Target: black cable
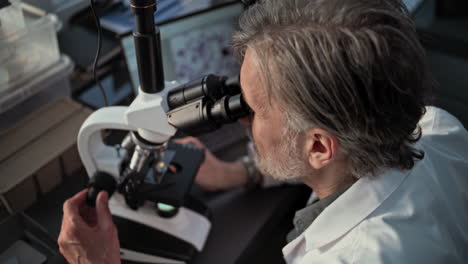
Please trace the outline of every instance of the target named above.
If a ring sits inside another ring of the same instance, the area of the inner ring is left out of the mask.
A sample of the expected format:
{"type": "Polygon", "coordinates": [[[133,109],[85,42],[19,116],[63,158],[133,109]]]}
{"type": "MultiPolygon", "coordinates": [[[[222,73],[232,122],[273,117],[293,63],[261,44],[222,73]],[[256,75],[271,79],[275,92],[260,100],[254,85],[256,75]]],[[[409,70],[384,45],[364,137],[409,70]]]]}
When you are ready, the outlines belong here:
{"type": "Polygon", "coordinates": [[[101,39],[102,37],[102,33],[99,19],[96,13],[95,8],[95,4],[94,0],[90,0],[90,5],[95,21],[97,27],[98,39],[98,45],[93,65],[93,74],[95,81],[98,86],[103,98],[104,104],[106,106],[110,105],[108,103],[107,97],[103,88],[97,76],[97,67],[101,50],[102,43],[101,39]]]}

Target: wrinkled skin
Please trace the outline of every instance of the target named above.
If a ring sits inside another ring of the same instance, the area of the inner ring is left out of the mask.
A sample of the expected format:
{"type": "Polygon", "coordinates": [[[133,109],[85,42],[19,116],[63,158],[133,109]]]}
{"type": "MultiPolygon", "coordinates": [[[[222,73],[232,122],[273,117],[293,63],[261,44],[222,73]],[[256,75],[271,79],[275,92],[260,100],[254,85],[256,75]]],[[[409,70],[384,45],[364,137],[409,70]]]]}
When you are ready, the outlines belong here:
{"type": "Polygon", "coordinates": [[[108,204],[108,194],[105,192],[100,192],[97,198],[95,208],[89,207],[86,203],[87,190],[83,190],[65,202],[63,208],[63,217],[61,231],[58,240],[60,251],[70,264],[120,264],[120,249],[117,231],[112,219],[108,204]]]}

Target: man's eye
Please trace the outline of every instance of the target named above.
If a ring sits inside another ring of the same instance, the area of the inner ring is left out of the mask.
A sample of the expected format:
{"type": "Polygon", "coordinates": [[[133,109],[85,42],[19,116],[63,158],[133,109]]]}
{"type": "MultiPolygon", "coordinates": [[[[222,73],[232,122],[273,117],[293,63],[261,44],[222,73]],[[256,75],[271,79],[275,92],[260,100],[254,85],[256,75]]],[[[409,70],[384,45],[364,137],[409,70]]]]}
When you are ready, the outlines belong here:
{"type": "Polygon", "coordinates": [[[249,115],[253,117],[255,114],[255,113],[250,107],[249,109],[249,115]]]}
{"type": "Polygon", "coordinates": [[[251,108],[247,106],[247,112],[245,116],[244,115],[243,120],[249,123],[251,123],[253,121],[255,114],[255,113],[251,108]]]}
{"type": "Polygon", "coordinates": [[[247,108],[248,112],[248,117],[252,117],[256,114],[255,113],[252,109],[248,104],[245,99],[243,94],[242,93],[241,100],[242,100],[245,107],[247,108]]]}

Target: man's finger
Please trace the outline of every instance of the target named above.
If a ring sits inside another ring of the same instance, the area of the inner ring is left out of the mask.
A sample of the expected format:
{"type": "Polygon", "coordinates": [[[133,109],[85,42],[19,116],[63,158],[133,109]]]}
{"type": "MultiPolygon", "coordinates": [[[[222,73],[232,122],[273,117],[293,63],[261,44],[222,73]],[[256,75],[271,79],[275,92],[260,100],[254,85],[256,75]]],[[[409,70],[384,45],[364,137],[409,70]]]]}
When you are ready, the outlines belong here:
{"type": "Polygon", "coordinates": [[[83,204],[83,203],[86,199],[86,194],[87,196],[88,189],[83,189],[83,190],[74,195],[73,197],[68,200],[69,201],[74,205],[78,206],[79,205],[83,204]]]}
{"type": "Polygon", "coordinates": [[[105,230],[109,229],[113,224],[112,220],[112,216],[109,208],[108,201],[108,193],[105,191],[101,191],[98,195],[96,202],[97,223],[99,227],[105,230]]]}
{"type": "Polygon", "coordinates": [[[186,138],[175,139],[174,141],[180,144],[184,144],[191,143],[195,144],[197,147],[201,148],[205,148],[204,144],[198,139],[194,137],[184,137],[186,138]]]}
{"type": "Polygon", "coordinates": [[[81,218],[80,216],[79,209],[80,207],[85,201],[87,193],[87,190],[85,189],[75,195],[71,198],[66,201],[63,206],[64,218],[68,219],[81,218]]]}

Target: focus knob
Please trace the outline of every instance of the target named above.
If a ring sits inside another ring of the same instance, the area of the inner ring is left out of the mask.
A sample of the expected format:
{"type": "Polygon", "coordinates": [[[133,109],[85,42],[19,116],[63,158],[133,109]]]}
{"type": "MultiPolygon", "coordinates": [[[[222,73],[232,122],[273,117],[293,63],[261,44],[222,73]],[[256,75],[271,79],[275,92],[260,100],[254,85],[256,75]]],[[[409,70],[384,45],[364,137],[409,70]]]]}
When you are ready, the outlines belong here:
{"type": "Polygon", "coordinates": [[[91,207],[95,207],[96,200],[99,193],[99,192],[103,191],[107,191],[107,192],[110,198],[114,192],[116,188],[117,183],[113,176],[107,173],[103,172],[97,172],[90,180],[88,184],[88,188],[89,188],[86,200],[87,204],[91,207]]]}

